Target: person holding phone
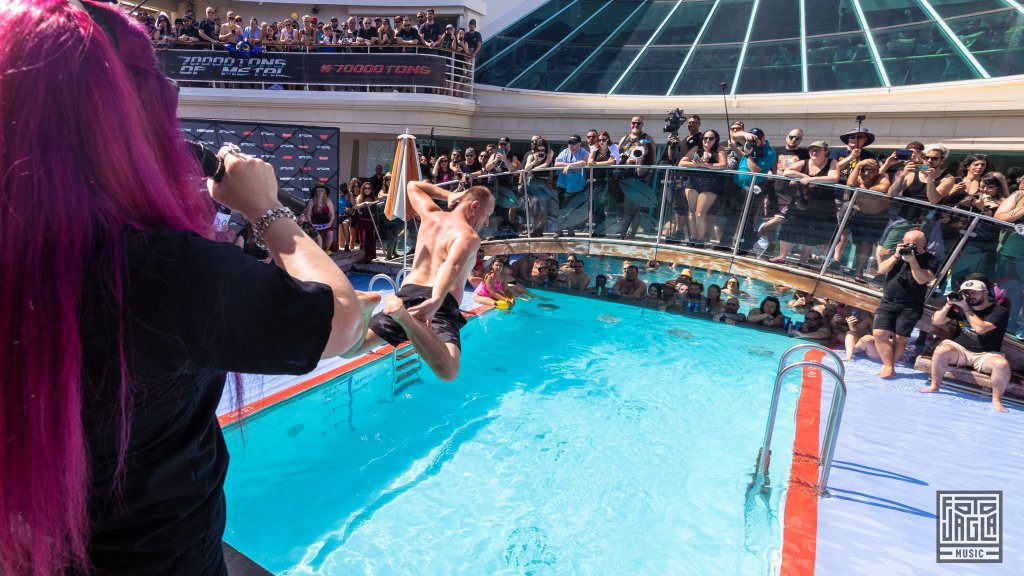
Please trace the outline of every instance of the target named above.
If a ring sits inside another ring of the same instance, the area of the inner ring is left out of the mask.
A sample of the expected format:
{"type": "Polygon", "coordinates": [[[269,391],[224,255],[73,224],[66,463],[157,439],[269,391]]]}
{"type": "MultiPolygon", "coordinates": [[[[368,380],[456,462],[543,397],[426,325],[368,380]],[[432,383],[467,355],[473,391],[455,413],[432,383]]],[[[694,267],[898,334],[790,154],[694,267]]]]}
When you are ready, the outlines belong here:
{"type": "MultiPolygon", "coordinates": [[[[912,198],[938,205],[950,194],[954,184],[954,177],[943,169],[949,153],[948,147],[940,143],[926,145],[921,155],[915,152],[910,160],[906,162],[903,173],[890,187],[888,191],[890,198],[912,198]]],[[[935,213],[918,205],[893,200],[889,207],[889,222],[875,248],[876,263],[880,263],[892,255],[901,238],[910,230],[927,228],[926,233],[935,248],[941,240],[941,235],[936,228],[935,213]]]]}

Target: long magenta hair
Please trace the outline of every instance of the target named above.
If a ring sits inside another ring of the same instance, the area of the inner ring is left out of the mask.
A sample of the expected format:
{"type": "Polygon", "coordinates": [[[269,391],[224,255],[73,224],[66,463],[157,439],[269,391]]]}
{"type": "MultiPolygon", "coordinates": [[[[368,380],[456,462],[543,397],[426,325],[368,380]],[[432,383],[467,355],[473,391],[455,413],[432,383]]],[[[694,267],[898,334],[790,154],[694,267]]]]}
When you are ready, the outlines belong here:
{"type": "MultiPolygon", "coordinates": [[[[188,154],[177,127],[175,90],[159,69],[146,35],[113,7],[98,4],[116,37],[116,45],[88,14],[62,0],[4,0],[0,10],[0,80],[0,346],[0,574],[61,574],[68,568],[88,572],[89,514],[89,460],[83,432],[81,306],[84,283],[99,281],[120,312],[126,281],[122,241],[127,230],[156,227],[193,231],[208,236],[213,211],[209,198],[200,193],[196,162],[188,154]]],[[[130,380],[123,345],[117,353],[121,366],[119,475],[123,470],[131,409],[130,380]]]]}

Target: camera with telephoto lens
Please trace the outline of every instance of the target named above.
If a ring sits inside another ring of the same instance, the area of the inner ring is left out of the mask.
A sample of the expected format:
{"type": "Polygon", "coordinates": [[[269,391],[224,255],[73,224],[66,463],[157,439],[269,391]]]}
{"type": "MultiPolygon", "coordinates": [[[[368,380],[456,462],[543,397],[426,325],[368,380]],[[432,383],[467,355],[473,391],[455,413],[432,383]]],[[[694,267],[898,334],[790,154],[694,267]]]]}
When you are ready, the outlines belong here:
{"type": "Polygon", "coordinates": [[[665,120],[665,124],[663,129],[663,133],[668,133],[678,137],[679,130],[683,122],[683,111],[678,108],[673,110],[669,110],[665,120]]]}
{"type": "Polygon", "coordinates": [[[634,159],[639,160],[643,158],[647,154],[644,148],[640,146],[637,146],[630,151],[630,157],[634,159]]]}
{"type": "Polygon", "coordinates": [[[901,256],[912,254],[916,254],[916,247],[912,245],[908,245],[906,246],[902,246],[897,250],[897,254],[901,256]]]}
{"type": "Polygon", "coordinates": [[[946,296],[948,301],[955,301],[964,300],[965,296],[962,290],[958,290],[951,292],[946,296]]]}

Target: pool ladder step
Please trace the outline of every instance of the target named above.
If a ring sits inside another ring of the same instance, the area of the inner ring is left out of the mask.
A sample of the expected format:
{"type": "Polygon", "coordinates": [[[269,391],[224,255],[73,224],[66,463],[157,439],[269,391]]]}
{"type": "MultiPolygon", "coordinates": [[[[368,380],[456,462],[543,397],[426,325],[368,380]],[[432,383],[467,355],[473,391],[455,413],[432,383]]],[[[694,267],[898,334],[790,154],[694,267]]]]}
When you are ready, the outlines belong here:
{"type": "Polygon", "coordinates": [[[392,355],[393,365],[393,372],[392,397],[396,396],[408,387],[423,382],[419,375],[419,371],[422,365],[421,358],[411,345],[399,350],[395,350],[392,355]]]}
{"type": "Polygon", "coordinates": [[[833,378],[835,386],[824,435],[824,445],[817,459],[820,470],[819,481],[816,489],[818,496],[829,496],[827,484],[847,392],[845,381],[845,367],[842,361],[834,351],[816,344],[804,343],[789,348],[781,357],[775,381],[771,405],[762,446],[757,456],[753,481],[750,486],[763,493],[767,493],[770,487],[768,472],[771,456],[771,444],[778,408],[783,379],[788,372],[806,368],[819,370],[833,378]],[[819,360],[801,361],[789,363],[788,359],[795,353],[802,350],[821,352],[823,361],[825,357],[831,358],[836,367],[830,366],[819,360]]]}

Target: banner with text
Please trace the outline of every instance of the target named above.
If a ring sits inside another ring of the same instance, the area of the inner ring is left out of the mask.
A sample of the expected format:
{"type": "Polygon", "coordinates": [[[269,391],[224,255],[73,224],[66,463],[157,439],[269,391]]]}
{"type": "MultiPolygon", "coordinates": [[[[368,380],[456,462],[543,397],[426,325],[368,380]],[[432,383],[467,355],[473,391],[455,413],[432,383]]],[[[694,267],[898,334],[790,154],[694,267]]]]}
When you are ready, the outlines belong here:
{"type": "Polygon", "coordinates": [[[201,143],[216,151],[226,143],[236,144],[244,152],[264,160],[273,166],[279,182],[279,194],[290,197],[295,203],[304,203],[309,199],[313,184],[317,181],[324,182],[328,187],[333,199],[338,188],[339,146],[340,132],[337,128],[259,123],[227,122],[204,119],[180,119],[180,127],[186,139],[201,143]]]}
{"type": "Polygon", "coordinates": [[[400,86],[424,86],[445,87],[446,58],[440,55],[411,53],[309,53],[267,52],[248,58],[235,58],[225,52],[178,50],[157,50],[162,70],[170,78],[181,81],[218,81],[238,83],[259,83],[400,86]]]}

